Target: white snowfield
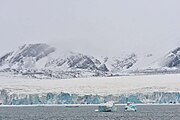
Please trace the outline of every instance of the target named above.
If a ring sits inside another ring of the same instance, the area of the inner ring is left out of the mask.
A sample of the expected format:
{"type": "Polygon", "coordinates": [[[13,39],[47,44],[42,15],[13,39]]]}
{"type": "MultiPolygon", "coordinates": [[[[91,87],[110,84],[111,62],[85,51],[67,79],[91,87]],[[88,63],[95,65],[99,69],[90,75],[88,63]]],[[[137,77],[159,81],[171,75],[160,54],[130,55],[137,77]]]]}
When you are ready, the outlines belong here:
{"type": "Polygon", "coordinates": [[[149,93],[157,91],[160,92],[180,92],[180,74],[167,74],[165,75],[154,75],[136,76],[132,76],[110,77],[87,78],[65,79],[31,79],[15,77],[7,77],[1,76],[0,79],[0,89],[4,89],[8,91],[11,94],[15,93],[16,94],[41,94],[50,92],[55,93],[66,92],[70,93],[74,93],[82,95],[92,94],[105,95],[113,94],[114,95],[127,94],[139,92],[142,93],[149,93]]]}

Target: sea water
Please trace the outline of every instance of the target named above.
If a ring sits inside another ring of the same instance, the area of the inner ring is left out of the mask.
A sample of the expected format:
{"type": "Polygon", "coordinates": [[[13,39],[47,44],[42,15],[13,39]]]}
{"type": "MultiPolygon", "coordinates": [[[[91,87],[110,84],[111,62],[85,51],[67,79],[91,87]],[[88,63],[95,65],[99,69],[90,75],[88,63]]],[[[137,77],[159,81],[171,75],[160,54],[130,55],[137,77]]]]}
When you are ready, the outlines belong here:
{"type": "Polygon", "coordinates": [[[34,106],[14,107],[1,107],[0,105],[0,120],[180,120],[180,106],[178,105],[139,105],[141,106],[137,106],[137,112],[125,112],[124,110],[124,106],[118,106],[117,112],[95,112],[96,106],[73,107],[53,106],[34,106]]]}

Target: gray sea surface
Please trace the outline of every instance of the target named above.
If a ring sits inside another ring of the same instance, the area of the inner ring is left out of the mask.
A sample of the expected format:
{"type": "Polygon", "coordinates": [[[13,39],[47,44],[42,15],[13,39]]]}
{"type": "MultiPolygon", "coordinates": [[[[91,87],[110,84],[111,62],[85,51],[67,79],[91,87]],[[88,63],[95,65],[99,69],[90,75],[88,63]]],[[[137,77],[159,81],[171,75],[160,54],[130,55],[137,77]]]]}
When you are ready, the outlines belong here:
{"type": "Polygon", "coordinates": [[[178,105],[140,105],[142,106],[137,106],[137,112],[124,112],[124,106],[118,106],[117,112],[97,112],[93,111],[98,108],[94,106],[75,107],[71,107],[53,106],[41,106],[13,107],[0,107],[0,120],[180,120],[180,106],[178,105]]]}

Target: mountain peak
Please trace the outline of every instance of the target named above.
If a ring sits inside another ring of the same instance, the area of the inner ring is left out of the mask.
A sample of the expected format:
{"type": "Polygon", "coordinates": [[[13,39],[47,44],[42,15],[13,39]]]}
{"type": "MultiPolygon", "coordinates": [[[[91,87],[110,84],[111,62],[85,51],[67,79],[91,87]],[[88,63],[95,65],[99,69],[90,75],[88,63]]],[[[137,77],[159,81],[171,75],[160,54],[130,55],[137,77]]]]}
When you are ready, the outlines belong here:
{"type": "Polygon", "coordinates": [[[175,54],[178,52],[180,52],[180,47],[178,47],[171,52],[175,54]]]}
{"type": "Polygon", "coordinates": [[[177,48],[168,53],[163,59],[161,63],[163,67],[171,67],[169,68],[174,67],[180,67],[180,47],[177,47],[177,48]]]}
{"type": "Polygon", "coordinates": [[[55,48],[49,46],[49,45],[43,43],[39,43],[37,44],[26,44],[20,47],[16,50],[8,53],[1,57],[0,59],[0,63],[1,67],[3,65],[8,65],[9,67],[16,66],[22,66],[24,65],[27,58],[32,59],[32,61],[37,61],[51,53],[55,51],[55,48]]]}

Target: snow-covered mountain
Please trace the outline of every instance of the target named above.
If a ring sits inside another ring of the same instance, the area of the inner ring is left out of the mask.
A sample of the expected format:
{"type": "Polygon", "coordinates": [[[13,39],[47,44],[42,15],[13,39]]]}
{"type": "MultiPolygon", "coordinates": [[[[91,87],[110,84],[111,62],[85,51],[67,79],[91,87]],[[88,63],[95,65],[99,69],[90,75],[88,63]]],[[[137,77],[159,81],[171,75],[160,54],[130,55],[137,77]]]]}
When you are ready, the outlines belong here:
{"type": "Polygon", "coordinates": [[[58,78],[70,78],[79,77],[102,76],[109,76],[127,74],[132,73],[141,73],[149,71],[150,67],[150,74],[158,69],[161,73],[166,68],[170,69],[173,68],[180,68],[180,47],[172,51],[165,56],[158,60],[151,54],[146,55],[142,56],[138,56],[136,53],[124,54],[117,57],[100,57],[96,58],[92,56],[71,52],[62,52],[53,47],[49,46],[50,45],[39,43],[41,44],[27,44],[20,47],[17,50],[9,52],[1,57],[0,58],[0,68],[1,72],[6,72],[15,74],[20,75],[33,77],[40,78],[49,78],[53,77],[58,78]]]}
{"type": "Polygon", "coordinates": [[[30,44],[28,45],[24,45],[20,47],[19,48],[18,50],[10,52],[6,54],[0,58],[0,64],[1,68],[7,68],[22,69],[31,68],[35,67],[36,61],[38,61],[43,58],[47,56],[51,53],[55,51],[55,48],[51,47],[46,44],[30,44]]]}
{"type": "Polygon", "coordinates": [[[162,58],[161,65],[164,67],[171,67],[169,68],[175,67],[180,68],[180,47],[179,47],[174,50],[168,53],[164,58],[163,60],[162,58]]]}

